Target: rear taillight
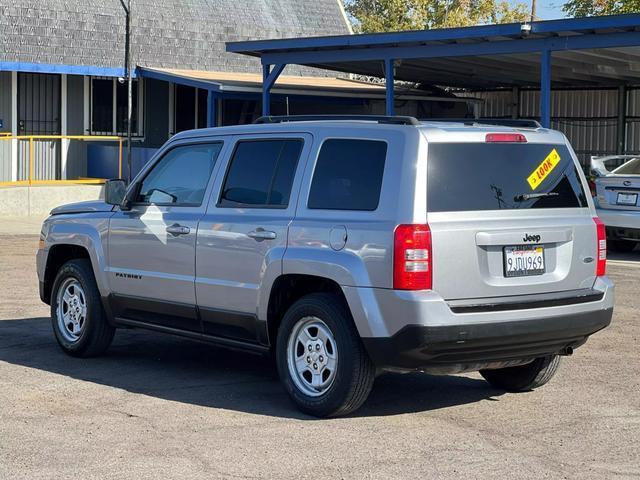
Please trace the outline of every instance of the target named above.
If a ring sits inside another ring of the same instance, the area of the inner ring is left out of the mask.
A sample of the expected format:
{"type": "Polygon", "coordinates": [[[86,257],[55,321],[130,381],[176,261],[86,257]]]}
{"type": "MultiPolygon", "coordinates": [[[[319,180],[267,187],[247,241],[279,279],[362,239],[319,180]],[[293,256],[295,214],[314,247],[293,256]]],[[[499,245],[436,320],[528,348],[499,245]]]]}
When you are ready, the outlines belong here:
{"type": "Polygon", "coordinates": [[[604,276],[606,273],[606,258],[607,252],[606,233],[606,229],[604,224],[598,217],[594,217],[593,219],[596,225],[597,233],[597,253],[596,272],[596,276],[604,276]]]}
{"type": "Polygon", "coordinates": [[[485,140],[486,143],[526,143],[527,141],[526,137],[522,134],[516,133],[491,133],[486,135],[485,140]]]}
{"type": "Polygon", "coordinates": [[[394,273],[393,288],[401,290],[426,290],[432,288],[432,249],[431,232],[428,225],[400,225],[395,229],[394,240],[394,273]]]}

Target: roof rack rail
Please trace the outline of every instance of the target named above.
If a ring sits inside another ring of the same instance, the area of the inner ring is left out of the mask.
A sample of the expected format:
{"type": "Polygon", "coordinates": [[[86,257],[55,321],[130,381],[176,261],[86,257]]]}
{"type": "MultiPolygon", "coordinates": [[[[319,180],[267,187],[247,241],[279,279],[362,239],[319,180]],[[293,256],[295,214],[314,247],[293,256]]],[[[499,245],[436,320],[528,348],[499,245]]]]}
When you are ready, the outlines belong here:
{"type": "Polygon", "coordinates": [[[424,118],[426,119],[419,119],[424,122],[434,121],[437,122],[448,122],[463,123],[469,125],[488,125],[503,126],[525,128],[542,128],[541,124],[537,121],[532,119],[511,119],[489,118],[424,118]]]}
{"type": "Polygon", "coordinates": [[[355,120],[370,121],[385,124],[408,125],[420,125],[420,123],[416,118],[408,116],[393,116],[371,115],[292,115],[288,116],[261,116],[252,123],[257,124],[269,124],[291,122],[304,122],[330,120],[355,120]]]}

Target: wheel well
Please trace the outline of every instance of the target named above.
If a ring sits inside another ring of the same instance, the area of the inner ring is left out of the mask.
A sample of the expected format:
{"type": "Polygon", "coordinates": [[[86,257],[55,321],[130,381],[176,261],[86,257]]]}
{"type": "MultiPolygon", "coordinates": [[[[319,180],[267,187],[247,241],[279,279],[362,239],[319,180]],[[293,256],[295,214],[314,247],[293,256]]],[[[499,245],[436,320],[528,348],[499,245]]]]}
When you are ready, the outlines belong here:
{"type": "Polygon", "coordinates": [[[323,292],[336,294],[347,306],[347,301],[341,288],[335,281],[322,277],[307,275],[293,274],[289,274],[278,277],[274,283],[270,295],[267,314],[268,326],[268,335],[270,345],[275,345],[279,326],[283,316],[291,305],[304,296],[313,293],[318,293],[323,292]]]}
{"type": "Polygon", "coordinates": [[[47,257],[47,261],[44,278],[44,296],[43,300],[48,304],[50,304],[51,298],[51,292],[56,275],[61,266],[68,261],[72,259],[85,258],[90,259],[88,251],[83,247],[75,245],[63,244],[53,245],[50,249],[47,257]]]}

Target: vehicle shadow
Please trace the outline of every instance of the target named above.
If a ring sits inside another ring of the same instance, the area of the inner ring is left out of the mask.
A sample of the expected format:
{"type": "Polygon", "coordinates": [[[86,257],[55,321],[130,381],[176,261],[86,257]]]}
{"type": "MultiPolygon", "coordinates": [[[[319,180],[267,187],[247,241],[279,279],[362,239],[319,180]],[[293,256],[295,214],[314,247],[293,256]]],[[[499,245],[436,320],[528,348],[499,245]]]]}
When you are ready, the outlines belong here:
{"type": "MultiPolygon", "coordinates": [[[[54,373],[76,379],[117,388],[131,392],[184,403],[278,417],[305,419],[311,418],[299,412],[289,399],[279,383],[273,362],[263,356],[229,350],[172,336],[140,330],[118,330],[113,344],[106,355],[98,358],[82,359],[70,357],[62,352],[55,342],[48,317],[0,321],[0,361],[54,373]]],[[[501,394],[482,380],[459,376],[432,376],[421,374],[389,374],[378,377],[368,401],[354,416],[383,416],[433,410],[491,399],[501,394]]]]}
{"type": "Polygon", "coordinates": [[[625,253],[608,251],[607,254],[607,260],[611,261],[635,262],[640,263],[640,250],[637,246],[633,251],[625,253]]]}

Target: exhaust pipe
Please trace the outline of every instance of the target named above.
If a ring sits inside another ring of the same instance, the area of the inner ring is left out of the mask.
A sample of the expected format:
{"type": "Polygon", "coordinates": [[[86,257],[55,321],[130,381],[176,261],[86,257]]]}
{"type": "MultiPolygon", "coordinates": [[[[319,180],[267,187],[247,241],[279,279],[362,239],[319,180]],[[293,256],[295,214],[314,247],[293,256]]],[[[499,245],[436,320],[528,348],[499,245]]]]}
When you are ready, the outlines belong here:
{"type": "Polygon", "coordinates": [[[558,354],[562,356],[571,356],[573,353],[573,347],[571,346],[567,346],[563,348],[558,354]]]}

